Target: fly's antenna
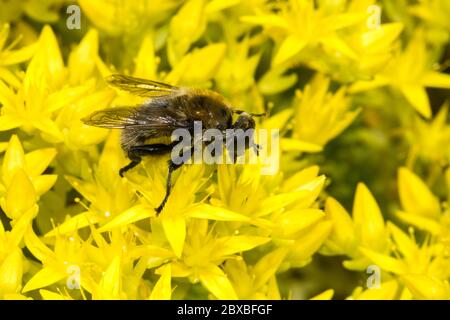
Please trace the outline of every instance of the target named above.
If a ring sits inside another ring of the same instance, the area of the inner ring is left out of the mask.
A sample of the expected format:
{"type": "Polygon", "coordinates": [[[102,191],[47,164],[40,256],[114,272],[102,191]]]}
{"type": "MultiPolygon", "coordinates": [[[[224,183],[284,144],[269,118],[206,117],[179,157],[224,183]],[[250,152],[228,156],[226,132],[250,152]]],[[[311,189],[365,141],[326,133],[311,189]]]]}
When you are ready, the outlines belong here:
{"type": "Polygon", "coordinates": [[[251,113],[249,114],[253,117],[262,117],[266,116],[266,115],[265,111],[264,113],[254,114],[256,113],[251,113]]]}
{"type": "Polygon", "coordinates": [[[241,110],[234,110],[233,112],[237,114],[241,114],[246,113],[251,116],[254,117],[261,117],[266,116],[266,115],[265,111],[264,113],[258,113],[260,114],[254,113],[249,113],[245,111],[241,110]]]}

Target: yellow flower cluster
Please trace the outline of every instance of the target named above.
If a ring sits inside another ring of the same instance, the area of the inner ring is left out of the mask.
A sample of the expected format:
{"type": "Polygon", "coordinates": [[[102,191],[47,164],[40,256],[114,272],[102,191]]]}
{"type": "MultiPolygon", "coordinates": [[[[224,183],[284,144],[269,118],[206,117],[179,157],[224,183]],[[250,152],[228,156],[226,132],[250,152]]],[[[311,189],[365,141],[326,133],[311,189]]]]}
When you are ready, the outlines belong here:
{"type": "Polygon", "coordinates": [[[84,1],[45,0],[47,1],[0,2],[0,299],[440,299],[450,299],[450,123],[448,115],[449,89],[450,3],[446,0],[394,1],[360,0],[182,0],[128,1],[112,0],[84,1]],[[128,162],[119,144],[119,132],[87,126],[79,120],[95,111],[116,106],[135,106],[144,99],[110,88],[103,79],[114,72],[178,85],[213,89],[224,95],[236,108],[256,113],[267,112],[267,116],[257,120],[257,128],[280,129],[280,166],[274,175],[262,175],[259,164],[192,164],[175,171],[172,192],[160,216],[154,212],[166,192],[166,157],[147,158],[123,178],[117,172],[128,162]],[[78,13],[79,26],[70,29],[68,19],[76,22],[78,13]]]}

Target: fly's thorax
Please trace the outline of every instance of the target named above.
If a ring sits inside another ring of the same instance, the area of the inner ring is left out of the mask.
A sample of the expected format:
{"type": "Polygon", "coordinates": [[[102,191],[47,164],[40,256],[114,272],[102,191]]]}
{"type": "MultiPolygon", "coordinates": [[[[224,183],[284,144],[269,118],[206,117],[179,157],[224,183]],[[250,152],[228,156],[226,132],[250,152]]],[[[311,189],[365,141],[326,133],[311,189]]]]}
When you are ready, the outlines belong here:
{"type": "Polygon", "coordinates": [[[191,94],[187,96],[188,102],[186,108],[186,113],[189,119],[196,121],[201,121],[204,128],[206,129],[215,128],[221,130],[223,130],[230,127],[232,122],[232,110],[226,103],[223,97],[210,91],[199,91],[195,94],[191,94]]]}

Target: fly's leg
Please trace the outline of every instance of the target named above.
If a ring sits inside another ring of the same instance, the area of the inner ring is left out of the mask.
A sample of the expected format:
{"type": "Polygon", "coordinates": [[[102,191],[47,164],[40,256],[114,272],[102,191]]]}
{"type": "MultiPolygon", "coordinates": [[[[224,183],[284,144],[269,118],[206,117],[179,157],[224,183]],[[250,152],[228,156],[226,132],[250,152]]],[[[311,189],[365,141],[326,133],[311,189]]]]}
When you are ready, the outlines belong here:
{"type": "Polygon", "coordinates": [[[166,192],[164,197],[160,205],[156,208],[155,209],[157,217],[160,214],[164,207],[170,195],[172,186],[171,180],[173,171],[174,171],[183,165],[183,163],[177,164],[176,164],[170,160],[169,159],[168,166],[168,172],[166,184],[166,192]]]}
{"type": "Polygon", "coordinates": [[[142,158],[139,156],[135,155],[130,152],[127,154],[131,161],[129,164],[123,167],[119,170],[119,175],[124,178],[124,174],[129,170],[133,168],[139,164],[141,162],[142,158]]]}
{"type": "Polygon", "coordinates": [[[123,178],[124,173],[138,165],[142,161],[142,156],[155,155],[161,155],[169,153],[172,149],[174,145],[172,144],[166,145],[168,144],[149,144],[136,146],[131,147],[128,153],[128,157],[131,161],[129,164],[119,170],[119,175],[123,178]]]}
{"type": "MultiPolygon", "coordinates": [[[[156,208],[155,209],[157,217],[160,214],[164,207],[170,195],[172,187],[172,174],[176,169],[180,168],[183,164],[189,160],[189,158],[185,158],[182,162],[178,163],[174,163],[171,158],[168,162],[168,172],[166,184],[166,193],[160,205],[156,208]]],[[[190,154],[191,156],[194,152],[194,146],[191,146],[190,150],[190,154]]],[[[175,145],[179,142],[177,142],[171,143],[175,145]]]]}

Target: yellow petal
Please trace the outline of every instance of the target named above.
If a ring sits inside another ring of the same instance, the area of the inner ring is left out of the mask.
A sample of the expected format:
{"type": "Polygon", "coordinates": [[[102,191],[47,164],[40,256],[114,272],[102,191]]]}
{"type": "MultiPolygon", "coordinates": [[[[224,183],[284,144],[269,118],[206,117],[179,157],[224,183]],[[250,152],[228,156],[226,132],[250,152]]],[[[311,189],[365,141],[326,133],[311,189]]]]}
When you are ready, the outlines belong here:
{"type": "Polygon", "coordinates": [[[337,52],[341,53],[351,59],[356,60],[358,59],[358,56],[350,46],[338,36],[337,35],[333,35],[333,36],[326,37],[322,39],[320,41],[323,46],[328,49],[337,52]]]}
{"type": "Polygon", "coordinates": [[[276,276],[274,276],[270,278],[267,284],[267,292],[266,299],[273,300],[281,300],[281,295],[278,286],[276,276]]]}
{"type": "Polygon", "coordinates": [[[334,294],[334,290],[333,289],[329,289],[311,298],[310,300],[331,300],[334,294]]]}
{"type": "Polygon", "coordinates": [[[97,214],[90,211],[85,211],[87,212],[80,213],[72,217],[65,221],[60,225],[46,234],[45,233],[45,237],[49,237],[66,234],[90,225],[92,225],[100,221],[97,214]]]}
{"type": "Polygon", "coordinates": [[[9,218],[14,219],[20,218],[24,213],[36,205],[36,193],[34,187],[32,183],[26,174],[22,169],[18,169],[15,174],[11,183],[8,188],[6,196],[6,205],[3,209],[9,218]]]}
{"type": "Polygon", "coordinates": [[[289,27],[288,22],[282,17],[280,15],[270,14],[271,15],[249,16],[244,16],[240,18],[241,21],[253,24],[261,25],[269,27],[276,27],[284,29],[288,29],[289,27]]]}
{"type": "Polygon", "coordinates": [[[254,290],[258,290],[262,286],[275,274],[285,257],[287,253],[286,248],[279,248],[267,254],[262,258],[258,261],[253,270],[254,276],[254,290]]]}
{"type": "Polygon", "coordinates": [[[422,115],[426,118],[431,118],[431,109],[429,100],[425,88],[419,85],[403,85],[400,89],[404,96],[415,109],[422,115]]]}
{"type": "Polygon", "coordinates": [[[10,140],[3,160],[2,169],[3,179],[4,183],[9,184],[16,170],[19,168],[25,169],[25,158],[23,149],[21,144],[17,136],[18,135],[12,135],[10,140]]]}
{"type": "Polygon", "coordinates": [[[191,85],[200,84],[204,84],[214,76],[220,65],[225,55],[226,45],[223,43],[215,43],[196,50],[186,56],[174,67],[165,80],[166,82],[173,83],[181,83],[191,85]]]}
{"type": "Polygon", "coordinates": [[[360,248],[361,253],[372,261],[383,270],[397,274],[403,274],[407,271],[407,267],[405,263],[401,260],[399,260],[384,254],[378,253],[372,250],[365,248],[360,248]]]}
{"type": "Polygon", "coordinates": [[[205,8],[205,12],[208,14],[214,13],[229,8],[238,4],[242,1],[240,0],[211,0],[206,4],[205,8]]]}
{"type": "Polygon", "coordinates": [[[0,118],[0,131],[7,131],[18,127],[22,125],[22,120],[19,119],[19,118],[9,115],[1,115],[0,118]]]}
{"type": "Polygon", "coordinates": [[[399,169],[398,176],[398,184],[400,200],[403,208],[405,212],[432,218],[436,218],[440,216],[440,204],[437,198],[433,194],[425,183],[416,175],[407,168],[403,167],[399,169]]]}
{"type": "Polygon", "coordinates": [[[449,89],[450,87],[450,75],[433,71],[429,71],[424,74],[422,81],[422,84],[428,87],[433,87],[438,88],[449,89]]]}
{"type": "MultiPolygon", "coordinates": [[[[19,105],[23,105],[23,103],[14,92],[11,88],[6,85],[5,85],[3,81],[0,81],[0,103],[3,105],[2,116],[6,116],[5,112],[5,108],[7,110],[16,110],[17,106],[19,105]]],[[[2,125],[1,127],[8,131],[8,123],[5,121],[8,119],[15,121],[16,117],[8,117],[6,118],[0,122],[2,125]]],[[[13,127],[14,129],[14,125],[10,125],[12,129],[13,127]]]]}
{"type": "Polygon", "coordinates": [[[281,64],[286,61],[298,54],[306,45],[307,42],[303,39],[297,37],[293,35],[289,35],[284,39],[279,48],[274,58],[273,62],[274,66],[281,64]]]}
{"type": "Polygon", "coordinates": [[[412,258],[418,254],[419,249],[414,241],[399,228],[397,226],[390,222],[388,222],[388,229],[389,229],[394,241],[397,248],[402,255],[406,258],[412,258]]]}
{"type": "Polygon", "coordinates": [[[248,236],[237,236],[223,237],[216,240],[217,244],[217,249],[213,252],[214,256],[219,258],[249,250],[266,243],[270,241],[270,238],[254,236],[248,236]]]}
{"type": "Polygon", "coordinates": [[[392,280],[381,284],[379,288],[370,288],[361,293],[357,298],[357,300],[393,300],[396,296],[396,295],[398,288],[398,284],[396,280],[392,280]]]}
{"type": "Polygon", "coordinates": [[[120,227],[126,226],[138,221],[148,218],[155,215],[154,209],[148,206],[144,205],[137,205],[130,208],[125,211],[114,218],[109,222],[100,228],[99,227],[98,232],[104,232],[115,228],[120,227]]]}
{"type": "Polygon", "coordinates": [[[317,144],[304,141],[298,139],[288,138],[282,138],[281,141],[281,149],[287,151],[295,151],[306,152],[315,153],[320,152],[324,149],[323,148],[322,146],[317,144]]]}
{"type": "Polygon", "coordinates": [[[202,34],[206,26],[206,17],[204,13],[205,0],[190,0],[185,2],[178,12],[174,15],[170,21],[170,32],[167,47],[168,55],[170,63],[172,66],[176,65],[179,60],[188,50],[192,43],[198,39],[202,34]]]}
{"type": "Polygon", "coordinates": [[[24,241],[26,246],[33,256],[42,262],[49,264],[56,263],[56,257],[54,253],[38,238],[30,226],[26,232],[25,231],[24,237],[24,241]]]}
{"type": "Polygon", "coordinates": [[[171,284],[171,266],[172,265],[168,264],[161,268],[161,275],[159,279],[153,288],[150,297],[151,300],[170,300],[171,298],[172,291],[171,284]]]}
{"type": "MultiPolygon", "coordinates": [[[[294,86],[298,79],[298,76],[295,74],[285,74],[287,68],[283,66],[274,66],[260,78],[258,82],[258,88],[261,93],[267,95],[273,95],[284,91],[294,86]]],[[[277,113],[275,116],[280,115],[277,113]]]]}
{"type": "Polygon", "coordinates": [[[80,85],[82,86],[64,88],[56,92],[49,95],[46,104],[46,111],[49,113],[57,111],[62,108],[71,104],[86,95],[87,91],[92,87],[85,85],[80,85]]]}
{"type": "Polygon", "coordinates": [[[372,52],[382,52],[389,48],[392,44],[398,37],[402,31],[404,27],[402,23],[386,23],[377,28],[364,33],[361,39],[362,45],[372,52]]]}
{"type": "Polygon", "coordinates": [[[16,221],[12,230],[11,231],[9,239],[10,240],[10,244],[17,246],[20,244],[25,233],[31,224],[33,219],[37,215],[38,211],[38,208],[39,207],[35,206],[29,210],[24,214],[17,220],[16,221]]]}
{"type": "Polygon", "coordinates": [[[199,269],[198,274],[202,285],[210,291],[214,295],[219,299],[224,300],[235,300],[238,298],[234,289],[231,283],[225,273],[217,266],[213,265],[209,265],[209,266],[199,269]]]}
{"type": "Polygon", "coordinates": [[[289,238],[294,238],[295,235],[316,223],[324,217],[325,215],[322,210],[316,209],[303,209],[301,210],[291,210],[281,213],[274,222],[277,228],[274,235],[278,237],[289,238]]]}
{"type": "Polygon", "coordinates": [[[61,280],[67,276],[64,272],[57,271],[48,267],[44,267],[38,271],[27,283],[24,287],[22,291],[23,293],[51,285],[61,280]]]}
{"type": "Polygon", "coordinates": [[[402,211],[397,211],[396,214],[399,218],[405,222],[414,226],[420,229],[428,231],[434,235],[438,235],[441,234],[442,230],[441,224],[433,219],[417,215],[410,214],[402,211]]]}
{"type": "Polygon", "coordinates": [[[172,249],[177,257],[181,257],[183,249],[186,236],[186,223],[184,217],[174,216],[164,216],[160,219],[162,219],[162,223],[165,234],[170,244],[172,249]]]}
{"type": "Polygon", "coordinates": [[[33,125],[44,134],[45,134],[45,139],[46,139],[53,143],[57,143],[63,141],[63,135],[59,128],[55,123],[54,121],[48,118],[42,118],[44,117],[40,118],[39,118],[32,122],[33,125]]]}
{"type": "Polygon", "coordinates": [[[25,155],[25,160],[27,167],[27,171],[30,176],[37,176],[42,174],[54,158],[56,155],[56,148],[46,148],[44,149],[40,149],[30,152],[25,155]]]}
{"type": "Polygon", "coordinates": [[[137,77],[150,78],[148,79],[156,78],[156,70],[157,66],[155,56],[154,42],[154,38],[152,34],[148,34],[143,38],[142,43],[136,58],[135,63],[136,66],[134,75],[137,77]]]}
{"type": "Polygon", "coordinates": [[[329,237],[329,239],[335,243],[339,247],[340,252],[335,252],[342,254],[347,253],[351,253],[355,248],[356,243],[355,232],[353,222],[350,216],[343,206],[335,199],[329,196],[326,201],[325,208],[325,212],[333,223],[333,228],[329,237]]]}
{"type": "Polygon", "coordinates": [[[386,244],[386,234],[383,216],[377,203],[370,191],[363,183],[359,183],[356,190],[353,208],[353,217],[357,234],[360,238],[364,246],[376,250],[383,250],[386,244]]]}
{"type": "Polygon", "coordinates": [[[291,191],[292,190],[297,189],[297,187],[301,186],[313,180],[318,176],[319,170],[319,166],[315,165],[308,167],[301,170],[290,177],[284,180],[283,185],[283,192],[291,191]]]}
{"type": "Polygon", "coordinates": [[[23,270],[22,259],[23,259],[21,250],[19,248],[15,248],[7,255],[0,265],[0,297],[8,293],[16,293],[20,290],[22,283],[22,276],[23,270]]]}
{"type": "Polygon", "coordinates": [[[433,300],[448,299],[450,298],[448,283],[442,281],[436,278],[429,276],[418,274],[411,274],[402,276],[402,279],[406,286],[411,292],[416,299],[429,299],[433,300]]]}
{"type": "Polygon", "coordinates": [[[103,275],[99,285],[101,294],[99,298],[106,299],[118,299],[121,289],[121,257],[116,255],[103,275]]]}
{"type": "Polygon", "coordinates": [[[5,294],[3,298],[5,300],[33,300],[33,298],[25,296],[26,295],[16,294],[5,294]]]}
{"type": "Polygon", "coordinates": [[[47,175],[41,175],[36,177],[32,177],[32,183],[35,189],[36,193],[38,197],[50,190],[56,182],[56,181],[58,177],[57,175],[45,174],[47,175]]]}
{"type": "Polygon", "coordinates": [[[292,247],[287,259],[294,266],[300,267],[308,263],[312,255],[319,250],[322,245],[327,238],[332,228],[332,223],[329,221],[321,221],[314,225],[306,232],[296,239],[296,240],[292,247]]]}
{"type": "Polygon", "coordinates": [[[207,219],[221,221],[249,221],[250,218],[241,214],[227,209],[206,204],[200,204],[192,207],[186,212],[186,215],[194,218],[207,219]]]}
{"type": "Polygon", "coordinates": [[[96,65],[96,60],[98,52],[98,31],[94,29],[90,29],[83,38],[77,48],[71,51],[69,58],[68,64],[70,71],[70,79],[72,83],[82,83],[88,79],[92,74],[96,65]]]}
{"type": "Polygon", "coordinates": [[[308,190],[300,190],[298,191],[278,194],[265,198],[261,203],[261,207],[258,213],[259,217],[275,212],[290,205],[296,201],[305,198],[312,193],[308,190]]]}
{"type": "Polygon", "coordinates": [[[379,76],[375,76],[374,80],[366,81],[364,80],[358,81],[353,84],[349,87],[349,93],[356,93],[370,90],[385,86],[389,84],[389,80],[387,78],[379,76]]]}
{"type": "MultiPolygon", "coordinates": [[[[30,63],[29,69],[32,68],[33,63],[37,67],[45,66],[47,70],[48,81],[53,85],[61,80],[62,74],[64,70],[64,64],[57,40],[55,35],[50,27],[47,24],[43,29],[39,41],[39,46],[37,50],[35,55],[30,63]]],[[[35,76],[38,76],[38,74],[31,73],[35,76]]],[[[27,74],[28,76],[28,69],[27,74]]]]}

